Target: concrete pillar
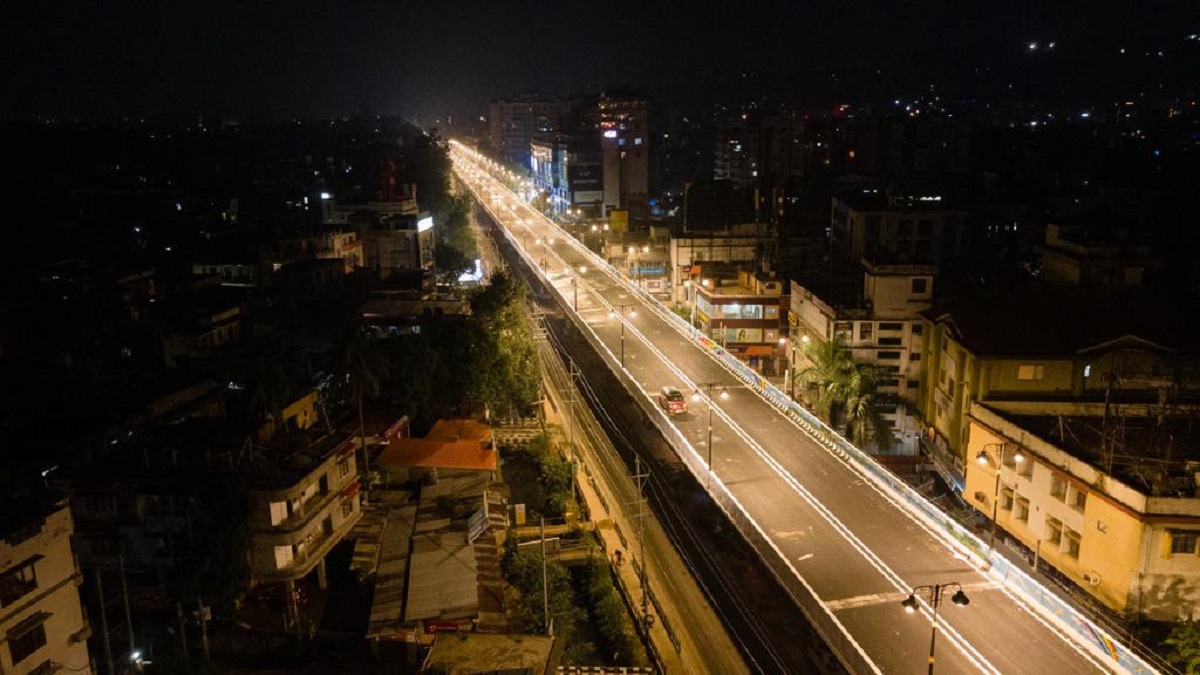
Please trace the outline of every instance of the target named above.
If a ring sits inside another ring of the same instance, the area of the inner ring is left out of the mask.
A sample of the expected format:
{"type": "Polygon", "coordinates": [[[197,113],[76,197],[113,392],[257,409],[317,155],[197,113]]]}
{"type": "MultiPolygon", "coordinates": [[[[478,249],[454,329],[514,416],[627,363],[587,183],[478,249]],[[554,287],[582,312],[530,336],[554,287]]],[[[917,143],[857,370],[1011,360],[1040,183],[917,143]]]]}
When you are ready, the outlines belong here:
{"type": "Polygon", "coordinates": [[[320,589],[324,590],[327,586],[327,579],[326,560],[323,556],[317,565],[318,577],[318,584],[320,589]]]}

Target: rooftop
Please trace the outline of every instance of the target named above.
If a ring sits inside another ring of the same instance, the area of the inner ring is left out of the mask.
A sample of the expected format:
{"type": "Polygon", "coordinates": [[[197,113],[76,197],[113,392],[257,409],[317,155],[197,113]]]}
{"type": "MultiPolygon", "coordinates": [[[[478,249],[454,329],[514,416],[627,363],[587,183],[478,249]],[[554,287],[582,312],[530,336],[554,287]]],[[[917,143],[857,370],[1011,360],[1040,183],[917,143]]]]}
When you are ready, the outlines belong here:
{"type": "Polygon", "coordinates": [[[1069,356],[1120,344],[1133,345],[1171,353],[1200,354],[1200,332],[1193,330],[1197,300],[1193,297],[1169,297],[1161,293],[1148,293],[1124,289],[1038,288],[998,294],[974,296],[941,303],[921,314],[929,320],[948,324],[958,340],[975,354],[1001,356],[1069,356]]]}
{"type": "Polygon", "coordinates": [[[1187,420],[1167,418],[1162,426],[1157,426],[1155,418],[1142,416],[1110,417],[1107,423],[1102,416],[1051,416],[1013,415],[997,413],[1041,439],[1066,451],[1148,495],[1160,496],[1184,493],[1189,497],[1197,487],[1195,477],[1200,468],[1200,429],[1190,429],[1187,420]],[[1105,447],[1113,448],[1107,453],[1105,447]]]}
{"type": "Polygon", "coordinates": [[[561,642],[552,637],[536,635],[499,635],[483,633],[450,632],[438,634],[424,664],[423,671],[442,673],[446,675],[473,675],[481,673],[507,673],[537,675],[555,673],[562,648],[561,642]]]}

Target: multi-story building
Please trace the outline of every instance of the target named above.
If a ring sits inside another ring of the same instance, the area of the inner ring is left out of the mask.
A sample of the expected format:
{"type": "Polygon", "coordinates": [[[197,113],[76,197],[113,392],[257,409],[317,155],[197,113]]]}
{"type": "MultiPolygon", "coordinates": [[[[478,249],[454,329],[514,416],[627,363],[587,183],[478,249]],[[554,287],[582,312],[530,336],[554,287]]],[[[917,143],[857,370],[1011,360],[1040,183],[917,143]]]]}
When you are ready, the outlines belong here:
{"type": "Polygon", "coordinates": [[[162,350],[165,363],[168,367],[176,367],[186,362],[211,358],[238,339],[242,331],[242,305],[245,300],[244,291],[234,288],[210,287],[200,289],[195,293],[170,299],[164,308],[168,318],[168,326],[161,332],[162,350]]]}
{"type": "Polygon", "coordinates": [[[919,394],[922,323],[917,313],[930,307],[933,295],[933,283],[937,268],[929,265],[879,264],[863,260],[862,278],[841,280],[819,278],[791,282],[789,321],[790,332],[789,359],[792,372],[806,366],[805,345],[812,340],[821,343],[840,338],[858,362],[874,364],[888,374],[877,382],[881,393],[894,395],[900,400],[884,414],[906,453],[915,453],[921,426],[919,419],[909,414],[905,403],[915,403],[919,394]]]}
{"type": "Polygon", "coordinates": [[[606,218],[610,212],[616,210],[628,211],[630,222],[644,222],[649,216],[649,200],[652,188],[652,139],[650,133],[650,104],[648,99],[637,95],[614,92],[601,93],[598,105],[598,123],[603,164],[603,214],[606,218]]]}
{"type": "Polygon", "coordinates": [[[687,233],[673,235],[669,243],[670,281],[674,301],[691,303],[688,287],[683,282],[699,283],[703,268],[726,267],[770,271],[774,268],[777,239],[770,234],[765,224],[743,223],[720,231],[687,233]]]}
{"type": "Polygon", "coordinates": [[[972,403],[968,412],[969,444],[964,499],[988,519],[994,517],[1001,534],[999,547],[1015,545],[1042,569],[1049,567],[1110,608],[1126,616],[1171,621],[1194,619],[1194,606],[1200,599],[1200,469],[1200,439],[1187,431],[1188,420],[1120,416],[1032,416],[997,412],[987,405],[972,403]]]}
{"type": "Polygon", "coordinates": [[[1142,287],[1147,275],[1163,268],[1162,261],[1153,256],[1149,243],[1139,241],[1130,233],[1111,230],[1100,232],[1083,224],[1065,226],[1051,222],[1046,228],[1044,243],[1037,248],[1042,264],[1040,278],[1051,284],[1102,287],[1142,287]]]}
{"type": "Polygon", "coordinates": [[[768,376],[781,375],[786,365],[786,331],[782,322],[788,306],[783,282],[765,274],[761,275],[746,271],[739,271],[735,279],[725,279],[703,276],[694,284],[689,284],[688,288],[693,295],[697,325],[719,346],[744,361],[752,368],[768,376]]]}
{"type": "Polygon", "coordinates": [[[570,155],[568,149],[570,140],[558,134],[536,134],[531,142],[530,155],[530,168],[533,189],[537,198],[536,204],[544,211],[562,213],[570,206],[571,200],[570,195],[571,191],[568,180],[570,155]]]}
{"type": "Polygon", "coordinates": [[[323,231],[297,233],[279,240],[279,259],[275,264],[275,269],[284,264],[312,259],[335,259],[343,261],[345,274],[352,273],[355,268],[364,266],[363,242],[357,231],[333,228],[323,231]]]}
{"type": "Polygon", "coordinates": [[[251,577],[254,582],[284,582],[290,591],[293,584],[316,569],[320,586],[325,587],[325,557],[361,517],[356,459],[357,440],[339,435],[328,435],[291,456],[278,471],[263,472],[252,481],[249,489],[250,563],[251,577]]]}
{"type": "Polygon", "coordinates": [[[966,244],[964,226],[968,211],[948,205],[948,199],[938,192],[863,187],[833,197],[831,223],[833,243],[850,258],[887,258],[910,262],[939,263],[949,256],[962,253],[966,244]]]}
{"type": "Polygon", "coordinates": [[[558,131],[564,128],[563,119],[575,105],[572,101],[527,97],[517,100],[496,99],[489,104],[490,147],[492,154],[501,161],[528,167],[531,142],[537,133],[558,131]]]}
{"type": "Polygon", "coordinates": [[[1189,324],[1193,317],[1179,308],[1188,306],[1188,300],[1126,290],[1103,291],[1065,287],[965,298],[921,312],[923,338],[918,406],[927,425],[921,444],[947,483],[962,490],[969,433],[968,412],[973,404],[982,404],[1003,414],[1046,415],[1100,415],[1114,406],[1125,406],[1129,415],[1157,415],[1168,402],[1172,408],[1194,406],[1200,397],[1200,342],[1189,324]]]}
{"type": "Polygon", "coordinates": [[[59,672],[93,673],[87,648],[90,627],[81,606],[79,588],[81,577],[71,547],[73,524],[70,511],[65,502],[43,494],[32,494],[0,500],[0,672],[13,675],[28,675],[59,672]]]}
{"type": "Polygon", "coordinates": [[[366,226],[363,236],[363,246],[365,266],[385,278],[395,273],[429,270],[433,268],[435,239],[433,217],[426,212],[415,215],[391,215],[382,217],[366,226]]]}

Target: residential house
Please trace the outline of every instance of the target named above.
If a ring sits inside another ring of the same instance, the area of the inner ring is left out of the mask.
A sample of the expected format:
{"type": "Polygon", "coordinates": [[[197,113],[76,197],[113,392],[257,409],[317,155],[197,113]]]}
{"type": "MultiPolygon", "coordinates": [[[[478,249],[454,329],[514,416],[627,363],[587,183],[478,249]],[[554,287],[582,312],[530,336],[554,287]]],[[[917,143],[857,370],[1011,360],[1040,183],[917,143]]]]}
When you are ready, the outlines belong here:
{"type": "Polygon", "coordinates": [[[33,493],[0,499],[0,673],[11,675],[31,675],[56,672],[93,673],[86,642],[92,631],[81,606],[79,590],[82,578],[71,548],[73,525],[70,508],[53,494],[33,493]]]}

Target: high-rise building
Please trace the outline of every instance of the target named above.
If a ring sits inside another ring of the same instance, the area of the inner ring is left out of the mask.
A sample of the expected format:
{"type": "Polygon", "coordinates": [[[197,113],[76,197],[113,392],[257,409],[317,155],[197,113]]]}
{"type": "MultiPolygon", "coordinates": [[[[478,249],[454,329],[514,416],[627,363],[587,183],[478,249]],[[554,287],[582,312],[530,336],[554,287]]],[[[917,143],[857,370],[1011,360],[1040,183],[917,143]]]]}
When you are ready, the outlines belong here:
{"type": "Polygon", "coordinates": [[[545,99],[534,97],[525,97],[516,100],[496,99],[489,104],[490,149],[493,155],[502,161],[529,166],[531,142],[539,132],[554,132],[563,128],[563,120],[572,108],[572,102],[554,99],[545,99]]]}
{"type": "Polygon", "coordinates": [[[650,124],[650,102],[646,97],[624,92],[606,92],[601,94],[597,109],[601,151],[603,162],[603,211],[605,216],[613,210],[628,210],[630,222],[644,221],[648,217],[652,170],[650,124]]]}

